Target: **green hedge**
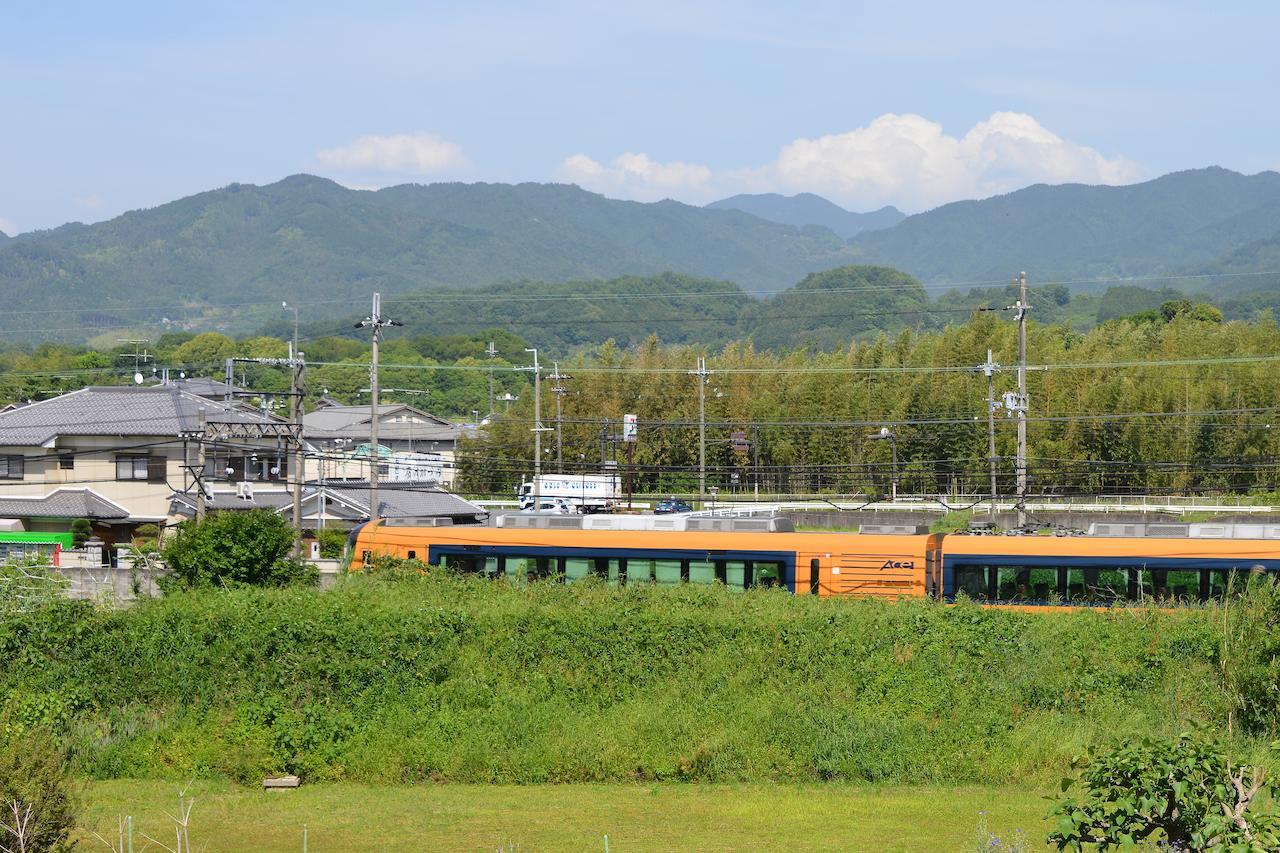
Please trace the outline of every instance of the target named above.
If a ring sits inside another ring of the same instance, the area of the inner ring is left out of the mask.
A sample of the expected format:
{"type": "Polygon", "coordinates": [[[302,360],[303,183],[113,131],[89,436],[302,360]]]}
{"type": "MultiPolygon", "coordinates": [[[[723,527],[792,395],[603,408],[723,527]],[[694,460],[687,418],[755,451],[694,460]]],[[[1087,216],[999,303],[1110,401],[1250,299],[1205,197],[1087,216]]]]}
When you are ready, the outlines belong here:
{"type": "Polygon", "coordinates": [[[68,601],[0,621],[0,693],[9,725],[50,725],[66,735],[82,770],[96,777],[219,775],[250,782],[272,772],[293,771],[313,780],[530,782],[604,780],[866,780],[876,782],[989,782],[1057,778],[1069,758],[1097,738],[1177,732],[1195,721],[1222,727],[1229,705],[1218,674],[1220,611],[1129,610],[1031,614],[928,603],[813,600],[770,589],[734,594],[715,588],[608,588],[594,583],[513,585],[437,575],[350,578],[333,588],[185,592],[116,612],[68,601]]]}

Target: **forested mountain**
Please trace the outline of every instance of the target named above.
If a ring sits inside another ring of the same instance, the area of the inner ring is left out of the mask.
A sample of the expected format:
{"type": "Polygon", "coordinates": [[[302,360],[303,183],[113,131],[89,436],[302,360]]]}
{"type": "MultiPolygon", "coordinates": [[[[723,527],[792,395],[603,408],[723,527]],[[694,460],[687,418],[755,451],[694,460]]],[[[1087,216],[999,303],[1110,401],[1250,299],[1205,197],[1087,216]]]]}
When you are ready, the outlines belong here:
{"type": "MultiPolygon", "coordinates": [[[[465,288],[518,279],[562,281],[675,271],[737,282],[750,292],[788,287],[808,272],[845,264],[853,253],[838,237],[822,228],[797,229],[732,210],[710,210],[669,201],[647,204],[614,200],[567,185],[440,184],[398,186],[375,192],[350,190],[323,178],[298,175],[267,186],[233,185],[93,225],[73,224],[7,241],[0,249],[0,298],[15,317],[10,324],[29,325],[21,311],[59,309],[83,322],[139,319],[140,313],[186,319],[210,317],[207,307],[243,303],[334,299],[379,290],[388,295],[435,286],[465,288]]],[[[251,316],[241,308],[231,320],[251,316]]]]}
{"type": "MultiPolygon", "coordinates": [[[[632,346],[655,334],[663,341],[717,346],[749,337],[759,347],[773,349],[837,349],[881,331],[920,327],[935,328],[954,316],[935,313],[921,283],[901,272],[885,267],[846,266],[810,275],[784,291],[756,299],[733,283],[667,273],[649,277],[629,276],[606,280],[563,282],[514,282],[467,290],[437,288],[384,299],[384,312],[405,324],[388,332],[388,336],[468,334],[491,328],[505,328],[555,355],[565,355],[581,347],[612,339],[620,346],[632,346]]],[[[367,332],[352,328],[359,317],[355,315],[304,325],[304,336],[309,339],[329,335],[367,339],[367,332]]],[[[291,332],[291,324],[279,318],[263,330],[282,338],[291,332]]]]}
{"type": "Polygon", "coordinates": [[[707,208],[739,210],[766,220],[794,226],[819,225],[827,228],[846,239],[863,232],[889,228],[903,220],[906,216],[895,207],[887,206],[876,211],[864,213],[851,212],[815,194],[805,193],[789,196],[772,193],[759,194],[741,194],[707,204],[707,208]]]}
{"type": "Polygon", "coordinates": [[[893,265],[927,281],[1000,280],[1025,269],[1035,281],[1054,281],[1101,277],[1130,277],[1218,271],[1226,258],[1243,251],[1235,267],[1259,263],[1280,236],[1280,174],[1271,171],[1247,176],[1216,167],[1170,174],[1154,180],[1129,186],[1039,185],[984,200],[956,202],[908,218],[893,228],[860,234],[851,241],[866,261],[893,265]]]}

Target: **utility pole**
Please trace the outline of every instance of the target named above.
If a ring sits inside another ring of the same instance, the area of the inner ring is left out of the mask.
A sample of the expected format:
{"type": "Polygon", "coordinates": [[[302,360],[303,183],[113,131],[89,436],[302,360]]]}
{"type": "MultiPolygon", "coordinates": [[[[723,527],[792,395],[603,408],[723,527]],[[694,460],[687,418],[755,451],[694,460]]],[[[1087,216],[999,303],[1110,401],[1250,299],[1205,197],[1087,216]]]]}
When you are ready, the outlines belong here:
{"type": "Polygon", "coordinates": [[[994,396],[994,375],[999,366],[993,360],[993,351],[989,348],[986,361],[981,367],[987,378],[987,414],[988,436],[988,455],[991,503],[989,509],[989,514],[994,516],[996,512],[997,492],[997,459],[995,449],[995,412],[997,405],[994,396]]]}
{"type": "Polygon", "coordinates": [[[697,367],[688,373],[697,377],[699,412],[699,478],[698,483],[699,503],[705,502],[706,484],[706,441],[705,388],[709,372],[706,367],[705,357],[698,357],[697,362],[697,367]]]}
{"type": "Polygon", "coordinates": [[[496,347],[494,342],[490,341],[487,346],[486,351],[489,367],[488,373],[489,407],[488,416],[491,423],[495,415],[494,378],[494,367],[493,363],[497,353],[496,347]]]}
{"type": "Polygon", "coordinates": [[[534,377],[534,425],[532,429],[535,439],[534,458],[533,502],[536,512],[541,510],[540,491],[541,457],[541,437],[543,430],[541,419],[540,390],[540,373],[539,354],[537,348],[526,348],[525,351],[533,354],[533,364],[531,368],[521,368],[525,370],[532,370],[534,377]]]}
{"type": "Polygon", "coordinates": [[[292,522],[296,535],[293,551],[295,557],[301,556],[302,518],[302,491],[305,480],[303,445],[303,419],[304,407],[303,403],[305,362],[301,353],[297,351],[297,343],[296,339],[289,345],[289,355],[291,379],[290,410],[290,419],[296,430],[293,446],[293,458],[289,465],[293,487],[292,502],[292,522]]]}
{"type": "Polygon", "coordinates": [[[1027,412],[1028,406],[1027,383],[1027,364],[1026,319],[1030,307],[1027,303],[1027,282],[1025,270],[1018,277],[1019,297],[1016,307],[1016,317],[1018,324],[1018,351],[1019,363],[1018,370],[1017,447],[1016,474],[1018,522],[1020,528],[1026,525],[1025,503],[1027,490],[1027,412]]]}
{"type": "Polygon", "coordinates": [[[200,407],[198,413],[199,434],[197,438],[197,450],[196,461],[194,469],[197,492],[195,515],[197,523],[204,520],[206,513],[206,498],[204,477],[206,460],[205,453],[205,436],[207,429],[207,414],[204,407],[200,407]]]}
{"type": "Polygon", "coordinates": [[[378,363],[379,346],[382,328],[388,326],[402,326],[402,322],[382,318],[380,310],[380,293],[375,292],[372,297],[372,310],[369,317],[359,323],[355,324],[356,328],[368,327],[372,329],[372,340],[370,369],[371,409],[369,501],[370,522],[380,519],[377,491],[378,483],[378,467],[380,460],[378,437],[379,406],[378,363]]]}
{"type": "Polygon", "coordinates": [[[563,473],[562,417],[562,398],[568,391],[561,382],[572,377],[560,373],[556,361],[553,365],[553,373],[548,376],[553,382],[553,391],[556,396],[556,457],[557,473],[563,473]]]}

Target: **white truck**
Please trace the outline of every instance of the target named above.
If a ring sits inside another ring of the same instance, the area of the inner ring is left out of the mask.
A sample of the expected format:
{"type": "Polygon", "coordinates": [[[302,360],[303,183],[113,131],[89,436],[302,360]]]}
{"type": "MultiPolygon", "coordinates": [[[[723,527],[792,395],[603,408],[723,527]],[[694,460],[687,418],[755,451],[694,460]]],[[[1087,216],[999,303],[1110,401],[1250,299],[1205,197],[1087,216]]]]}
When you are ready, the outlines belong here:
{"type": "MultiPolygon", "coordinates": [[[[567,503],[580,513],[612,512],[621,498],[619,476],[612,475],[553,474],[542,475],[537,479],[539,496],[543,504],[560,499],[567,503]]],[[[534,509],[534,482],[523,482],[516,490],[521,510],[534,509]]]]}

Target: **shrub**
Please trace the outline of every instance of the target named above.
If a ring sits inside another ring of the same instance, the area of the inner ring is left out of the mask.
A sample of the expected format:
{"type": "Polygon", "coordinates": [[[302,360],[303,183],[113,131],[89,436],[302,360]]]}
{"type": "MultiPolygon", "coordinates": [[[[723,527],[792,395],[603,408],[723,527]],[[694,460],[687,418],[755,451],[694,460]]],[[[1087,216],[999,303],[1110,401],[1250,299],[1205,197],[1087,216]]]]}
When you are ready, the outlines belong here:
{"type": "Polygon", "coordinates": [[[1050,812],[1058,823],[1047,839],[1061,849],[1081,850],[1084,844],[1092,844],[1103,850],[1158,839],[1177,849],[1263,851],[1280,850],[1280,818],[1272,811],[1249,811],[1255,797],[1264,789],[1274,797],[1280,787],[1267,781],[1263,769],[1230,762],[1215,743],[1198,734],[1182,734],[1169,741],[1147,738],[1102,749],[1085,760],[1078,779],[1063,779],[1063,792],[1078,784],[1083,788],[1081,799],[1065,798],[1050,812]]]}
{"type": "Polygon", "coordinates": [[[0,745],[0,849],[36,851],[70,851],[75,845],[70,836],[78,821],[78,799],[70,773],[67,754],[48,733],[41,730],[26,730],[0,745]],[[23,840],[19,843],[19,823],[23,840]]]}
{"type": "Polygon", "coordinates": [[[320,557],[327,559],[336,559],[342,557],[346,546],[347,535],[344,531],[331,528],[326,528],[317,530],[316,535],[317,540],[320,544],[320,557]]]}
{"type": "Polygon", "coordinates": [[[215,586],[247,585],[280,587],[296,583],[315,583],[317,576],[314,567],[288,557],[295,539],[295,531],[281,515],[268,510],[213,512],[201,522],[187,521],[179,525],[176,536],[163,547],[163,555],[170,574],[162,581],[162,588],[169,591],[177,587],[191,589],[215,586]]]}
{"type": "Polygon", "coordinates": [[[87,540],[92,537],[92,525],[88,518],[77,518],[72,523],[70,529],[72,536],[73,547],[77,549],[82,548],[87,540]]]}
{"type": "Polygon", "coordinates": [[[158,539],[160,531],[159,526],[155,524],[143,524],[138,526],[134,534],[134,540],[154,540],[158,539]]]}

